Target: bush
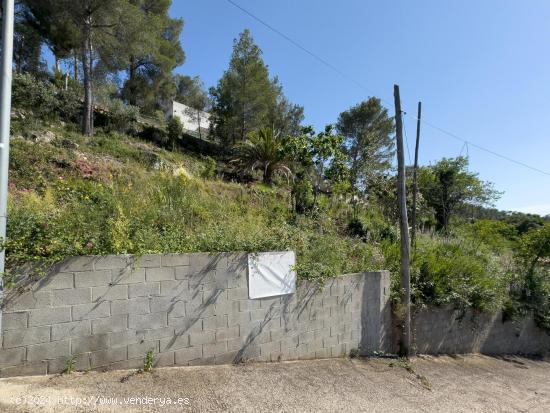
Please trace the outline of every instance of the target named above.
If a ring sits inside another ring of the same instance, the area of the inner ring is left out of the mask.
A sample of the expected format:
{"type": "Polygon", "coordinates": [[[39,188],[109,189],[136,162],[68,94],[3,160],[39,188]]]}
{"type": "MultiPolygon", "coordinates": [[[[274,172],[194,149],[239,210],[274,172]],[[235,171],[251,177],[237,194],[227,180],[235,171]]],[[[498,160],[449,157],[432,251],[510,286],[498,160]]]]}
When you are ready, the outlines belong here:
{"type": "Polygon", "coordinates": [[[56,110],[60,117],[66,121],[77,122],[81,115],[82,109],[82,105],[81,98],[82,94],[78,88],[70,88],[66,90],[59,90],[56,96],[57,100],[56,105],[56,110]]]}
{"type": "Polygon", "coordinates": [[[313,190],[312,184],[308,176],[303,173],[295,178],[292,187],[292,194],[294,198],[294,207],[296,212],[300,214],[304,214],[311,211],[314,203],[313,190]]]}
{"type": "Polygon", "coordinates": [[[216,176],[217,164],[216,160],[208,156],[207,156],[202,157],[202,158],[204,162],[203,168],[201,172],[201,177],[205,179],[212,179],[216,176]]]}
{"type": "Polygon", "coordinates": [[[174,116],[169,119],[167,126],[167,133],[169,142],[171,146],[172,151],[175,151],[177,141],[180,139],[183,133],[183,126],[179,118],[174,116]]]}
{"type": "Polygon", "coordinates": [[[110,130],[122,133],[136,134],[137,123],[139,114],[139,107],[124,104],[121,99],[111,99],[107,108],[108,109],[107,118],[107,130],[110,130]]]}
{"type": "Polygon", "coordinates": [[[58,104],[56,97],[56,88],[51,82],[37,80],[31,75],[27,73],[14,73],[12,87],[12,106],[31,111],[37,116],[41,118],[51,118],[56,112],[58,104]]]}

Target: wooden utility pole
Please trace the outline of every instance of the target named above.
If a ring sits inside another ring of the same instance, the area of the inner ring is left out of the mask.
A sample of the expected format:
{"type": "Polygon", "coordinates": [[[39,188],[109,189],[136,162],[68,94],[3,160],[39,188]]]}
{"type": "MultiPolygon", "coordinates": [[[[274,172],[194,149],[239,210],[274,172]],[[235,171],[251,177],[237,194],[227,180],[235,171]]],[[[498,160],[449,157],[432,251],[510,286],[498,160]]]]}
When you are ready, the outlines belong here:
{"type": "Polygon", "coordinates": [[[400,250],[401,254],[401,303],[403,311],[403,325],[400,349],[401,356],[409,356],[411,351],[411,328],[410,305],[410,279],[409,256],[410,255],[409,232],[406,199],[405,164],[403,137],[402,112],[401,107],[399,86],[394,84],[395,113],[396,127],[397,155],[398,167],[398,185],[397,189],[398,195],[400,226],[401,246],[400,250]]]}
{"type": "Polygon", "coordinates": [[[417,128],[416,135],[416,140],[414,160],[413,173],[413,189],[412,212],[412,218],[411,222],[412,226],[411,235],[411,240],[413,247],[416,245],[416,239],[417,217],[417,171],[418,167],[419,145],[420,136],[421,118],[421,102],[418,102],[417,128]]]}

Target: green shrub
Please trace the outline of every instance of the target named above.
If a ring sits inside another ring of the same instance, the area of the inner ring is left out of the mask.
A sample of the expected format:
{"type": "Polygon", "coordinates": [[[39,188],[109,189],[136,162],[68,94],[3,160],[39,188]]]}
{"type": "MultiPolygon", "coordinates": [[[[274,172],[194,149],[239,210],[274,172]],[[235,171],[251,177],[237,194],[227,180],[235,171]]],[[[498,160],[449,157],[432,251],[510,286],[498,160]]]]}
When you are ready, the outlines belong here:
{"type": "Polygon", "coordinates": [[[311,211],[313,207],[314,201],[312,184],[309,178],[306,174],[301,174],[295,178],[292,187],[292,194],[294,198],[294,202],[295,204],[294,208],[297,213],[303,214],[307,213],[311,211]]]}
{"type": "Polygon", "coordinates": [[[38,80],[28,73],[14,73],[12,87],[12,105],[15,107],[32,111],[37,116],[41,118],[51,118],[55,112],[57,107],[56,90],[55,86],[51,82],[38,80]]]}
{"type": "Polygon", "coordinates": [[[139,108],[131,105],[126,105],[121,99],[111,99],[108,104],[107,125],[108,130],[117,131],[115,132],[123,133],[136,134],[137,123],[139,114],[139,108]]]}

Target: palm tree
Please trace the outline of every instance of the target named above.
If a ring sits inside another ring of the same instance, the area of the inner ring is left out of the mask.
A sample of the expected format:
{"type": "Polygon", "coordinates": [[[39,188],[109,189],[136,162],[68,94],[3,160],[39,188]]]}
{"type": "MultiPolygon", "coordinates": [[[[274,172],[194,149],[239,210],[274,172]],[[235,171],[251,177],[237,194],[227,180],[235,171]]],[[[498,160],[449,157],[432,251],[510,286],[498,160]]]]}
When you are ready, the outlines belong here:
{"type": "Polygon", "coordinates": [[[230,161],[243,171],[253,171],[261,169],[263,174],[263,183],[271,185],[275,174],[279,174],[289,178],[292,174],[288,160],[283,150],[281,141],[271,128],[266,128],[250,134],[247,139],[239,143],[235,147],[235,157],[230,161]]]}

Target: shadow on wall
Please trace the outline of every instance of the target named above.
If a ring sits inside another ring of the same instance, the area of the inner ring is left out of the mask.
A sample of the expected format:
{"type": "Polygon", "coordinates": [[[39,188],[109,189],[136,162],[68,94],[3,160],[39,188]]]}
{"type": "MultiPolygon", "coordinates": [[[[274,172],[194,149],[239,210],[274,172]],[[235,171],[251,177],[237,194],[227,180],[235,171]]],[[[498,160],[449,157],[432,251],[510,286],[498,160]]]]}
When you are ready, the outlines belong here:
{"type": "Polygon", "coordinates": [[[393,329],[392,324],[392,313],[390,297],[390,273],[387,271],[366,273],[363,285],[363,294],[361,316],[362,330],[359,354],[366,356],[376,354],[386,354],[395,352],[393,329]]]}
{"type": "Polygon", "coordinates": [[[417,353],[422,354],[463,354],[468,353],[541,355],[550,351],[550,335],[546,332],[537,327],[532,317],[528,316],[514,321],[503,321],[503,316],[501,311],[493,313],[477,313],[470,310],[462,311],[448,307],[430,307],[413,312],[413,337],[417,353]]]}

